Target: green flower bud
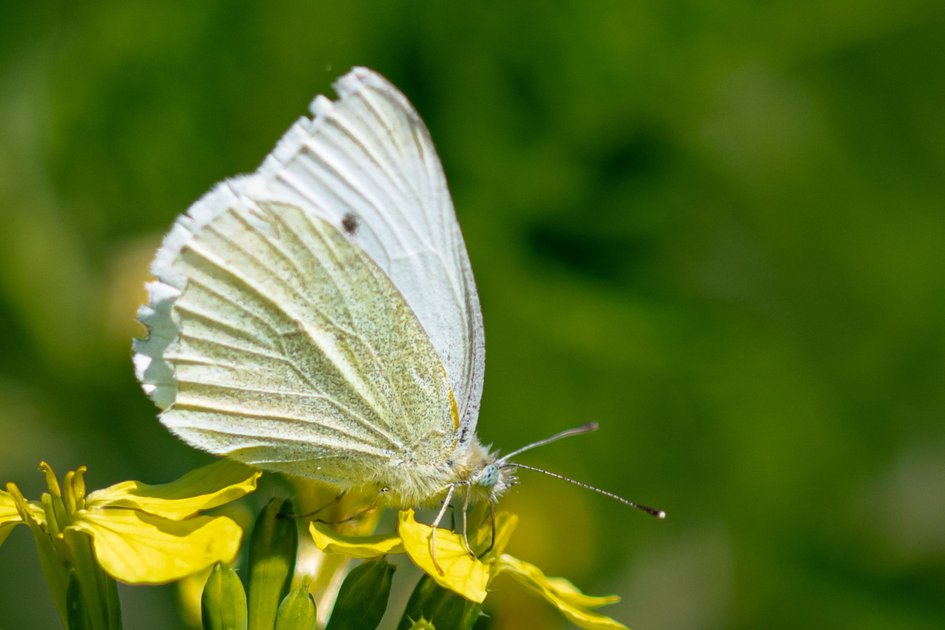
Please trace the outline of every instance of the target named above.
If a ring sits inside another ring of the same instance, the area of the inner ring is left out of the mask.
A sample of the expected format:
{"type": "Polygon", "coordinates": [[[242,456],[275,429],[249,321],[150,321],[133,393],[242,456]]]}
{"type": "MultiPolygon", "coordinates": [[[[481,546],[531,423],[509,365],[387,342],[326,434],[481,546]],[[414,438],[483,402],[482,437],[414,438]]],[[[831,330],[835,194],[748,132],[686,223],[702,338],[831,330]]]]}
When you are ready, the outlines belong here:
{"type": "Polygon", "coordinates": [[[247,630],[247,605],[245,592],[242,583],[234,570],[217,563],[212,570],[203,591],[202,602],[202,618],[204,630],[247,630]]]}

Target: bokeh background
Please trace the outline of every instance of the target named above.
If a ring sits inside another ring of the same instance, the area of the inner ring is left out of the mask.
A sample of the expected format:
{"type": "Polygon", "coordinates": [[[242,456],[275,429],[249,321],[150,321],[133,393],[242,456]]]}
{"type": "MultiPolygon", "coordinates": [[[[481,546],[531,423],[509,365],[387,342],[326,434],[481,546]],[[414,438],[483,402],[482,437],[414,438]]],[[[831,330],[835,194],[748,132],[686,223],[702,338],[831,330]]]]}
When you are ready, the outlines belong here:
{"type": "MultiPolygon", "coordinates": [[[[479,436],[508,450],[572,425],[599,420],[601,432],[534,451],[522,459],[668,510],[663,523],[562,482],[529,474],[502,504],[523,519],[511,550],[593,593],[619,593],[624,601],[609,611],[633,628],[942,628],[945,618],[945,4],[926,0],[785,2],[241,2],[157,3],[127,0],[95,3],[3,2],[0,35],[0,481],[15,481],[30,495],[41,491],[37,462],[46,459],[60,472],[87,463],[93,488],[128,478],[167,481],[208,460],[170,437],[133,379],[129,347],[148,260],[173,218],[220,179],[253,170],[311,99],[355,63],[387,74],[421,110],[441,153],[481,292],[489,353],[479,436]]],[[[29,534],[24,529],[0,546],[0,626],[6,629],[57,627],[29,534]]],[[[508,581],[490,598],[491,628],[558,627],[564,624],[548,606],[508,581]]],[[[127,628],[167,628],[179,625],[171,588],[123,589],[127,628]]]]}

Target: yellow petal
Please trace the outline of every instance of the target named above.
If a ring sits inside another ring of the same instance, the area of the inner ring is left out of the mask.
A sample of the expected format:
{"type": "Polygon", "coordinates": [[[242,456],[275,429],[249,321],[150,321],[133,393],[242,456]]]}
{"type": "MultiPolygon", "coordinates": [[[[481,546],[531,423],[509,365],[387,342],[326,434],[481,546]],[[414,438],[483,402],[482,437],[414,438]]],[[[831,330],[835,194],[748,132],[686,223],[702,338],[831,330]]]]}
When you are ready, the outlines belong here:
{"type": "Polygon", "coordinates": [[[21,518],[11,495],[4,491],[0,491],[0,543],[1,545],[12,530],[14,526],[23,522],[21,518]]]}
{"type": "Polygon", "coordinates": [[[13,524],[22,522],[20,515],[13,497],[10,493],[0,490],[0,526],[9,524],[13,524]]]}
{"type": "Polygon", "coordinates": [[[193,471],[170,483],[158,485],[150,485],[135,481],[126,481],[89,494],[86,503],[89,508],[120,507],[139,509],[150,514],[176,520],[186,518],[200,511],[212,508],[237,499],[254,490],[260,473],[240,463],[224,459],[193,471]]]}
{"type": "MultiPolygon", "coordinates": [[[[15,498],[8,492],[0,490],[0,545],[4,542],[6,538],[16,525],[23,523],[15,498]]],[[[21,496],[21,506],[28,511],[32,518],[41,523],[45,522],[45,514],[40,507],[24,500],[23,501],[21,496]]]]}
{"type": "Polygon", "coordinates": [[[626,629],[624,625],[608,617],[591,612],[586,609],[620,601],[617,596],[597,597],[584,595],[568,581],[561,578],[549,578],[536,566],[505,554],[498,559],[498,572],[505,573],[531,590],[541,595],[553,605],[574,624],[587,630],[603,630],[626,629]]]}
{"type": "Polygon", "coordinates": [[[229,564],[237,554],[242,536],[241,528],[229,518],[201,516],[183,520],[171,520],[128,509],[116,508],[82,511],[71,526],[91,536],[96,558],[108,574],[121,581],[133,584],[159,584],[171,582],[201,570],[219,561],[229,564]]]}
{"type": "Polygon", "coordinates": [[[399,513],[398,531],[403,541],[404,547],[414,563],[422,569],[440,585],[476,603],[481,603],[487,595],[486,589],[490,575],[489,566],[467,553],[461,536],[450,531],[441,529],[437,533],[436,558],[437,563],[443,570],[442,576],[434,564],[430,549],[432,527],[416,522],[413,510],[406,510],[399,513]]]}
{"type": "Polygon", "coordinates": [[[341,554],[357,558],[372,558],[395,553],[404,553],[404,548],[400,537],[393,534],[388,535],[350,536],[337,533],[329,525],[325,524],[312,522],[310,526],[310,533],[317,547],[326,553],[341,554]]]}
{"type": "Polygon", "coordinates": [[[545,577],[546,586],[558,597],[572,605],[585,608],[595,608],[616,603],[620,601],[620,597],[616,595],[602,596],[593,596],[584,594],[567,579],[560,577],[545,577]]]}

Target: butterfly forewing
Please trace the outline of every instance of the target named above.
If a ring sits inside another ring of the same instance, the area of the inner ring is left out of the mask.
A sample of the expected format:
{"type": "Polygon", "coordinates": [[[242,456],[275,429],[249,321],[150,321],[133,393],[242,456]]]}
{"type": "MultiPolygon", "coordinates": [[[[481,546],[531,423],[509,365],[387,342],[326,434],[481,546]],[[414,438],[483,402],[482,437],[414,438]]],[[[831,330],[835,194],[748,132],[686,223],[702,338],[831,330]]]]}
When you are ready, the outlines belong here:
{"type": "Polygon", "coordinates": [[[446,371],[458,405],[463,428],[463,442],[473,437],[483,385],[484,347],[481,312],[470,265],[441,166],[426,127],[404,96],[381,76],[358,67],[337,82],[338,102],[319,97],[313,104],[314,119],[303,118],[290,129],[250,183],[250,194],[261,199],[285,200],[318,214],[350,235],[390,278],[425,330],[446,371]]]}

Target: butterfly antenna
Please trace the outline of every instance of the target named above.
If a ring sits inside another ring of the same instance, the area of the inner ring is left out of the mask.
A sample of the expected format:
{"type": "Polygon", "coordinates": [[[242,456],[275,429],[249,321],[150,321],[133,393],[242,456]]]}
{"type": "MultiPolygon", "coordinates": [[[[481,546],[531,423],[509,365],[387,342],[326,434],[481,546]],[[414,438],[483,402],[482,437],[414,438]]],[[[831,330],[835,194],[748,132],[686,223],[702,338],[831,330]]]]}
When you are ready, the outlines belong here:
{"type": "MultiPolygon", "coordinates": [[[[626,505],[644,512],[663,520],[667,514],[662,510],[636,503],[610,492],[550,471],[534,467],[516,463],[505,463],[500,467],[505,468],[518,468],[538,472],[555,478],[560,479],[581,487],[598,493],[608,497],[626,505]]],[[[563,437],[560,433],[559,435],[553,437],[563,437]]]]}
{"type": "Polygon", "coordinates": [[[513,457],[521,453],[543,445],[548,444],[563,438],[592,432],[598,429],[599,425],[595,421],[584,425],[563,431],[549,437],[524,446],[512,452],[505,455],[496,461],[496,465],[502,467],[513,457]]]}

